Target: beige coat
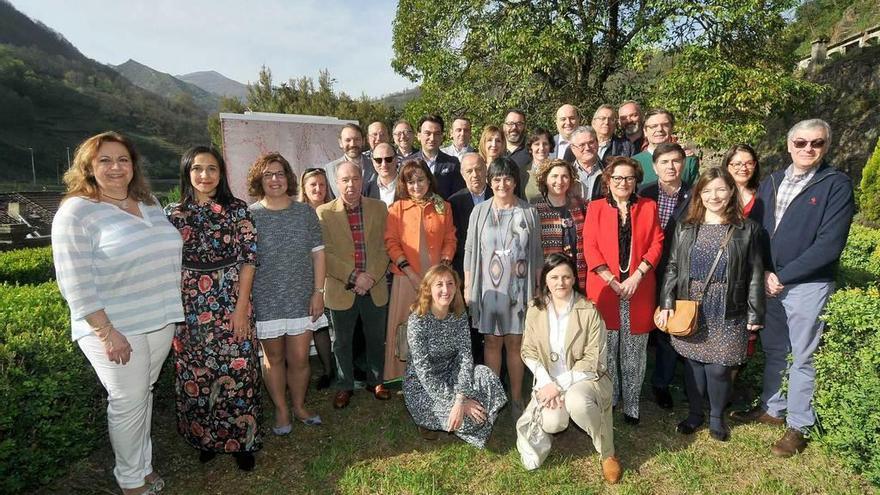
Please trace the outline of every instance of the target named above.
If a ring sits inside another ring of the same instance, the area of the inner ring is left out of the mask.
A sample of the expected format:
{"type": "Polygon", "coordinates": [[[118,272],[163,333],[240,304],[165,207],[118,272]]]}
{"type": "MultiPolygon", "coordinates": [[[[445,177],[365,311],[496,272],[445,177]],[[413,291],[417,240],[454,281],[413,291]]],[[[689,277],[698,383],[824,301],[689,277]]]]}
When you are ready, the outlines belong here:
{"type": "MultiPolygon", "coordinates": [[[[316,210],[320,223],[325,247],[326,265],[325,306],[332,310],[348,310],[353,306],[355,293],[345,288],[355,267],[354,244],[343,201],[339,198],[320,206],[316,210]]],[[[366,254],[366,272],[370,274],[377,283],[369,290],[375,306],[384,306],[388,301],[388,289],[385,277],[389,262],[384,240],[388,210],[382,201],[369,198],[362,198],[366,254]]]]}
{"type": "MultiPolygon", "coordinates": [[[[569,370],[596,374],[599,378],[607,373],[607,338],[605,325],[595,306],[581,295],[575,294],[576,300],[569,317],[565,340],[565,359],[569,370]]],[[[551,371],[548,310],[539,310],[531,301],[526,317],[521,350],[521,356],[523,360],[531,359],[540,362],[546,370],[551,371]]]]}

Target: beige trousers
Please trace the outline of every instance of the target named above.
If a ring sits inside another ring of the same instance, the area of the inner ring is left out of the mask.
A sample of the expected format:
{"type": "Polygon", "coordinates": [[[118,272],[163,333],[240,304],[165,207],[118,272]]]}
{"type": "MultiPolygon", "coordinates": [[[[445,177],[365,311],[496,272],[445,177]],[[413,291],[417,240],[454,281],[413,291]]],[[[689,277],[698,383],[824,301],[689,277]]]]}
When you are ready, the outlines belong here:
{"type": "Polygon", "coordinates": [[[570,418],[592,438],[594,447],[603,459],[614,455],[612,408],[611,400],[612,388],[610,377],[605,375],[596,381],[583,380],[570,387],[564,396],[564,407],[553,409],[540,408],[537,400],[533,397],[517,422],[517,444],[522,454],[524,450],[531,451],[538,455],[532,455],[530,464],[541,463],[548,453],[551,436],[568,428],[570,418]],[[535,427],[534,421],[538,421],[540,428],[535,427]]]}

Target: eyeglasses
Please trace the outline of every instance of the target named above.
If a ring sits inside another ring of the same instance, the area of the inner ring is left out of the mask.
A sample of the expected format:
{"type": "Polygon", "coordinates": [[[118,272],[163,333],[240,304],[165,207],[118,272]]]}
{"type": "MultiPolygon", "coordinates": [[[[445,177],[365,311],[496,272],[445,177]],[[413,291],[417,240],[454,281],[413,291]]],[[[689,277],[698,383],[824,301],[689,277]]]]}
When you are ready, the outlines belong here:
{"type": "Polygon", "coordinates": [[[286,178],[286,174],[283,170],[278,172],[264,172],[262,175],[263,179],[270,180],[276,177],[279,178],[286,178]]]}
{"type": "Polygon", "coordinates": [[[591,149],[593,146],[598,144],[599,143],[588,142],[587,143],[579,144],[570,144],[569,146],[580,151],[582,151],[586,149],[591,149]]]}
{"type": "Polygon", "coordinates": [[[414,134],[412,133],[414,132],[405,130],[403,131],[398,131],[393,133],[394,136],[399,137],[404,137],[414,134]]]}
{"type": "Polygon", "coordinates": [[[736,169],[753,169],[756,165],[756,161],[746,161],[744,162],[731,162],[727,165],[731,168],[736,169]]]}
{"type": "Polygon", "coordinates": [[[805,148],[809,143],[812,149],[820,149],[824,147],[826,143],[825,139],[820,138],[813,140],[795,139],[791,141],[792,145],[797,149],[805,148]]]}
{"type": "Polygon", "coordinates": [[[635,176],[611,176],[611,179],[613,183],[618,185],[624,182],[631,184],[635,183],[637,179],[635,176]]]}
{"type": "Polygon", "coordinates": [[[613,117],[607,116],[597,116],[592,118],[595,121],[605,122],[614,121],[613,117]]]}
{"type": "Polygon", "coordinates": [[[382,157],[378,157],[374,156],[373,159],[376,164],[381,164],[384,160],[384,163],[389,164],[390,164],[395,160],[395,156],[382,157]]]}
{"type": "Polygon", "coordinates": [[[508,122],[504,122],[504,125],[511,127],[523,127],[525,126],[525,122],[521,122],[507,121],[508,122]]]}

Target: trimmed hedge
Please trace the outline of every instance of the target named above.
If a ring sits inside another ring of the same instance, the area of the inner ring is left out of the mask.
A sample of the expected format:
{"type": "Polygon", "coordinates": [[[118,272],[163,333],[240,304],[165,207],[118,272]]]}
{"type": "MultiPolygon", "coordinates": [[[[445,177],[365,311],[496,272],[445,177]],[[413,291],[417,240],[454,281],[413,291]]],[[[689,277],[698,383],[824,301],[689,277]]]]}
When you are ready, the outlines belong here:
{"type": "Polygon", "coordinates": [[[106,415],[99,413],[103,403],[103,392],[95,374],[75,343],[71,342],[68,309],[54,282],[31,286],[14,286],[0,284],[0,403],[0,493],[18,493],[47,482],[66,472],[70,463],[89,454],[98,443],[106,441],[106,415]]]}
{"type": "Polygon", "coordinates": [[[39,247],[14,250],[0,253],[0,283],[19,284],[38,284],[55,279],[55,274],[51,247],[39,247]]]}
{"type": "Polygon", "coordinates": [[[836,291],[830,299],[823,318],[827,323],[820,348],[815,357],[817,387],[814,402],[820,421],[820,441],[830,451],[838,455],[850,466],[876,485],[880,485],[880,400],[880,293],[876,287],[865,289],[849,289],[836,291]]]}

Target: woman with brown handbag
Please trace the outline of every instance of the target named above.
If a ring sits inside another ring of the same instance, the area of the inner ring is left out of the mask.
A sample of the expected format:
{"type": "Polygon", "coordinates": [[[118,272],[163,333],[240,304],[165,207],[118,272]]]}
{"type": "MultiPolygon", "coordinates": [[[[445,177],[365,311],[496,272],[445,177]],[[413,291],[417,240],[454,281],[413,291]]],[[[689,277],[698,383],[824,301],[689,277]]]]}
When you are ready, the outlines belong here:
{"type": "Polygon", "coordinates": [[[691,434],[704,423],[703,396],[708,394],[710,406],[709,436],[720,441],[729,440],[729,431],[722,417],[732,383],[732,371],[745,360],[749,332],[763,328],[765,300],[760,236],[761,228],[757,223],[743,217],[735,181],[728,171],[721,168],[711,168],[702,174],[696,184],[687,216],[676,228],[670,247],[670,255],[664,278],[657,324],[661,328],[675,315],[675,299],[702,299],[697,312],[696,332],[686,337],[672,337],[672,345],[679,354],[686,358],[686,384],[690,413],[675,429],[682,434],[691,434]]]}

